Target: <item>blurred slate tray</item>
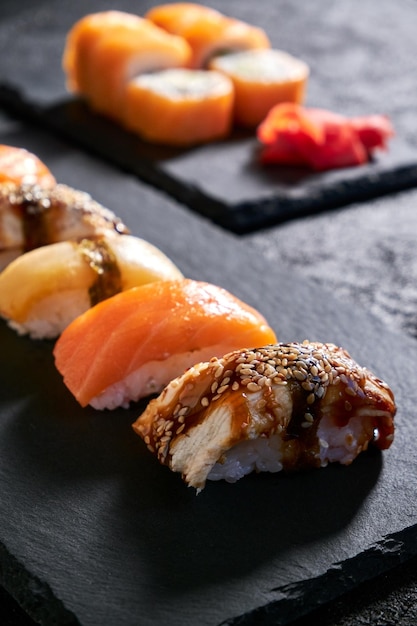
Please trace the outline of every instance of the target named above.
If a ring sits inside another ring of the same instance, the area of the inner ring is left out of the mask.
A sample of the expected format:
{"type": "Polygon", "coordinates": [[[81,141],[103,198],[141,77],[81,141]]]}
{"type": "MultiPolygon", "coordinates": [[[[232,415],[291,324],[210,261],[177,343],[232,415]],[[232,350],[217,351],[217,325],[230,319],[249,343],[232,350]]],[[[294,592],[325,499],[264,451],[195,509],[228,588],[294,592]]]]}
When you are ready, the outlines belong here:
{"type": "Polygon", "coordinates": [[[235,131],[230,139],[186,150],[154,145],[145,142],[103,117],[95,114],[80,100],[69,100],[55,106],[43,108],[29,103],[12,89],[4,86],[0,90],[0,106],[12,113],[35,122],[52,132],[74,142],[79,146],[149,183],[221,226],[236,233],[246,233],[281,222],[320,211],[333,209],[357,201],[361,201],[409,187],[417,184],[417,150],[397,139],[391,140],[389,152],[376,155],[374,160],[366,165],[317,173],[294,167],[262,166],[258,160],[259,146],[254,136],[244,131],[235,131]]]}
{"type": "MultiPolygon", "coordinates": [[[[397,132],[388,153],[380,154],[369,165],[317,174],[301,170],[278,167],[261,168],[257,162],[257,145],[253,136],[236,133],[230,140],[182,152],[148,145],[109,122],[93,114],[66,93],[61,59],[66,35],[72,24],[87,13],[106,9],[99,0],[90,0],[87,9],[83,0],[77,0],[63,13],[58,0],[46,0],[35,7],[24,0],[16,6],[11,0],[6,0],[0,10],[7,18],[0,22],[0,49],[8,59],[0,69],[0,105],[16,113],[31,116],[45,126],[166,192],[192,209],[224,227],[238,233],[251,231],[275,223],[388,193],[417,184],[417,139],[414,120],[414,62],[417,52],[415,33],[417,6],[414,0],[402,0],[398,3],[382,0],[377,11],[373,0],[359,2],[323,0],[300,4],[288,0],[234,3],[230,0],[210,0],[207,4],[264,28],[270,37],[273,46],[284,49],[308,62],[311,70],[306,103],[348,115],[389,114],[397,132]]],[[[142,14],[154,3],[150,0],[118,0],[116,8],[142,14]]]]}
{"type": "Polygon", "coordinates": [[[129,426],[144,407],[144,401],[126,411],[102,412],[80,408],[64,387],[52,361],[52,342],[33,341],[18,336],[0,322],[0,582],[23,606],[27,613],[46,626],[61,624],[84,626],[195,626],[244,626],[289,624],[293,620],[417,554],[417,492],[415,458],[417,390],[414,382],[417,365],[417,344],[408,338],[389,332],[381,323],[356,308],[345,309],[327,292],[291,273],[273,266],[241,240],[175,204],[136,180],[58,141],[26,128],[2,135],[3,142],[26,147],[45,161],[58,180],[87,191],[120,215],[134,232],[160,247],[190,277],[220,284],[262,311],[283,341],[308,339],[339,342],[393,387],[398,406],[396,437],[391,449],[381,454],[370,449],[347,468],[337,466],[298,475],[250,475],[236,484],[210,483],[198,497],[174,474],[158,464],[129,426]]]}

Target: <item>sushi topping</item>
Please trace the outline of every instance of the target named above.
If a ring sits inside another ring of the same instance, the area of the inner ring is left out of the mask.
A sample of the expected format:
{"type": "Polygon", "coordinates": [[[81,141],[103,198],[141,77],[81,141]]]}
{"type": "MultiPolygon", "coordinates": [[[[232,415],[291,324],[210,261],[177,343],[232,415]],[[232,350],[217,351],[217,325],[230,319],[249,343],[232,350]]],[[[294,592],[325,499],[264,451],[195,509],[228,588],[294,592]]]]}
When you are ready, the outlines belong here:
{"type": "Polygon", "coordinates": [[[323,109],[306,108],[296,104],[285,103],[274,106],[258,128],[257,135],[262,147],[260,158],[262,164],[276,164],[308,167],[313,170],[320,171],[343,167],[356,166],[369,162],[376,150],[386,150],[388,139],[394,135],[393,128],[388,118],[382,115],[348,118],[323,109]]]}
{"type": "Polygon", "coordinates": [[[71,239],[75,240],[110,231],[120,234],[126,234],[130,231],[115,214],[92,199],[89,194],[71,188],[62,184],[58,184],[50,188],[43,188],[38,185],[17,184],[10,182],[0,183],[0,248],[20,248],[25,252],[54,242],[71,239]],[[14,219],[20,226],[8,231],[7,226],[14,219]]]}
{"type": "Polygon", "coordinates": [[[122,280],[116,257],[107,242],[103,237],[96,240],[90,239],[85,239],[80,242],[79,248],[83,256],[94,271],[96,275],[96,279],[89,289],[90,302],[92,306],[122,291],[122,280]]]}
{"type": "Polygon", "coordinates": [[[144,413],[133,425],[134,430],[143,438],[150,451],[156,454],[160,462],[182,473],[188,483],[201,489],[213,466],[226,464],[231,448],[261,438],[273,442],[272,448],[276,448],[275,461],[279,459],[280,469],[292,470],[307,467],[320,467],[335,459],[346,465],[371,443],[382,449],[390,447],[393,439],[395,406],[392,392],[384,382],[356,363],[345,350],[332,344],[306,342],[301,343],[275,344],[252,350],[239,350],[197,365],[172,382],[159,397],[151,401],[144,413]],[[327,437],[330,432],[340,433],[341,445],[334,446],[337,452],[333,453],[327,437]],[[210,429],[212,439],[206,440],[210,429]]]}

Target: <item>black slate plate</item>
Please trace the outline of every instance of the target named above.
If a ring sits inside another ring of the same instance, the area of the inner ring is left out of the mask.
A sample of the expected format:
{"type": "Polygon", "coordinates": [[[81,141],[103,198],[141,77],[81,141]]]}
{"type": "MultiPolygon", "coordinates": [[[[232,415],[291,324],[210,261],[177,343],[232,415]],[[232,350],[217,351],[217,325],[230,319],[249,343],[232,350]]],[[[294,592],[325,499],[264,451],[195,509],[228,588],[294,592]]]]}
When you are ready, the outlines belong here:
{"type": "Polygon", "coordinates": [[[317,174],[300,169],[276,167],[261,168],[257,161],[257,144],[253,136],[237,132],[230,140],[182,152],[149,146],[107,121],[92,114],[65,93],[65,79],[61,66],[61,58],[66,34],[74,22],[86,13],[109,8],[117,8],[143,14],[152,3],[146,0],[134,3],[129,0],[106,3],[96,1],[74,2],[64,13],[55,0],[43,0],[36,9],[23,9],[0,24],[0,47],[9,60],[0,70],[0,82],[5,88],[0,94],[0,105],[17,110],[20,104],[10,97],[9,87],[16,88],[21,96],[26,114],[34,115],[48,127],[69,137],[82,146],[165,191],[191,208],[227,229],[241,233],[310,213],[330,209],[413,185],[417,183],[417,140],[414,121],[410,113],[414,108],[414,59],[417,51],[414,30],[417,8],[413,1],[402,0],[394,5],[388,0],[381,1],[377,12],[373,0],[356,1],[344,0],[335,5],[329,0],[304,5],[287,0],[237,3],[212,0],[210,5],[265,28],[274,46],[282,48],[304,59],[311,67],[307,104],[327,108],[347,115],[390,114],[397,133],[388,153],[379,154],[370,165],[317,174]]]}
{"type": "Polygon", "coordinates": [[[240,240],[138,184],[136,180],[64,145],[27,130],[2,136],[2,142],[26,146],[45,160],[60,181],[85,189],[122,216],[133,231],[162,248],[188,276],[220,284],[265,313],[281,340],[322,340],[339,342],[393,386],[398,403],[397,432],[393,447],[383,454],[370,450],[348,468],[335,467],[291,476],[275,475],[250,476],[236,484],[210,483],[198,497],[175,475],[157,463],[129,427],[143,407],[143,402],[127,411],[101,412],[80,408],[65,389],[52,363],[52,342],[32,342],[0,324],[0,479],[1,483],[0,534],[0,582],[22,603],[28,613],[44,624],[73,624],[109,626],[158,625],[285,624],[417,553],[417,487],[414,481],[417,391],[413,382],[417,364],[417,343],[390,332],[374,318],[340,304],[329,294],[289,272],[282,272],[240,240]]]}
{"type": "Polygon", "coordinates": [[[315,173],[304,168],[292,167],[262,166],[259,162],[259,146],[255,137],[246,131],[236,130],[229,140],[185,150],[149,144],[122,129],[116,124],[94,113],[80,100],[68,100],[55,106],[42,108],[25,101],[20,94],[6,86],[0,87],[0,106],[13,114],[32,121],[56,134],[73,141],[81,147],[162,190],[198,213],[210,219],[224,228],[241,234],[306,215],[343,206],[356,201],[361,201],[409,187],[417,184],[417,150],[396,139],[391,142],[389,153],[375,156],[374,160],[362,166],[315,173]]]}

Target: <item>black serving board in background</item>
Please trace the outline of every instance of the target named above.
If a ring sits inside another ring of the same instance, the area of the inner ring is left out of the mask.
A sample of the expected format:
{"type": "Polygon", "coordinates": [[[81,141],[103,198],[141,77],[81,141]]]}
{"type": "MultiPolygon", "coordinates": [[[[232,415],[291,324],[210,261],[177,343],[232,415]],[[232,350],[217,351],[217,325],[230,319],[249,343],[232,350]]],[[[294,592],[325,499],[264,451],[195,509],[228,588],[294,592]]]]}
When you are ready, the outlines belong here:
{"type": "Polygon", "coordinates": [[[295,3],[288,0],[251,2],[213,1],[206,4],[265,28],[274,47],[282,48],[306,61],[311,69],[306,105],[330,109],[348,115],[389,114],[397,133],[387,153],[378,153],[373,161],[365,166],[321,173],[313,173],[301,168],[263,167],[258,163],[258,146],[254,135],[238,131],[228,140],[183,151],[149,145],[105,119],[92,113],[81,103],[66,92],[61,60],[66,34],[75,21],[88,13],[113,8],[144,14],[153,3],[145,0],[133,3],[129,0],[106,2],[92,0],[74,2],[63,12],[57,0],[43,0],[34,7],[21,1],[21,9],[10,16],[4,7],[5,18],[0,24],[0,48],[9,61],[0,68],[0,107],[33,119],[46,127],[164,191],[190,208],[231,231],[243,233],[304,215],[338,207],[417,184],[417,137],[411,113],[415,108],[417,6],[413,0],[403,0],[394,4],[388,0],[381,0],[376,8],[374,0],[342,0],[337,3],[327,0],[305,3],[295,3]]]}
{"type": "Polygon", "coordinates": [[[146,403],[109,413],[80,408],[63,385],[52,361],[53,342],[30,341],[0,323],[0,582],[41,624],[80,624],[84,626],[196,626],[285,624],[417,554],[417,494],[415,449],[417,392],[414,382],[417,365],[417,344],[411,339],[390,332],[378,320],[354,308],[339,304],[328,292],[267,261],[255,248],[139,183],[136,179],[45,135],[25,128],[2,134],[2,142],[27,147],[46,162],[60,181],[85,190],[119,214],[135,234],[151,241],[172,258],[187,276],[221,285],[262,311],[283,341],[305,339],[331,341],[344,345],[358,361],[374,370],[393,387],[398,405],[396,438],[391,449],[383,453],[370,450],[348,468],[336,466],[307,473],[248,476],[234,485],[210,482],[199,496],[166,468],[160,466],[129,426],[146,403]]]}

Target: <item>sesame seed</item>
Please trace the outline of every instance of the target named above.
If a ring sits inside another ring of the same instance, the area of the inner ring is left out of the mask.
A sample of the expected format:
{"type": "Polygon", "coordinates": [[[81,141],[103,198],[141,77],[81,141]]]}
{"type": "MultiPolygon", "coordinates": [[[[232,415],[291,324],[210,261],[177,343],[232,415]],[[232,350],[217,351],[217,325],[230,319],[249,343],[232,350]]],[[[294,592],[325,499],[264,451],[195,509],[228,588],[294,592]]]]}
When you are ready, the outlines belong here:
{"type": "Polygon", "coordinates": [[[205,397],[201,398],[201,402],[200,400],[202,406],[205,407],[209,406],[209,401],[207,397],[205,397]]]}
{"type": "Polygon", "coordinates": [[[257,383],[253,382],[249,382],[247,386],[248,391],[252,392],[256,392],[260,390],[261,388],[257,383]]]}

